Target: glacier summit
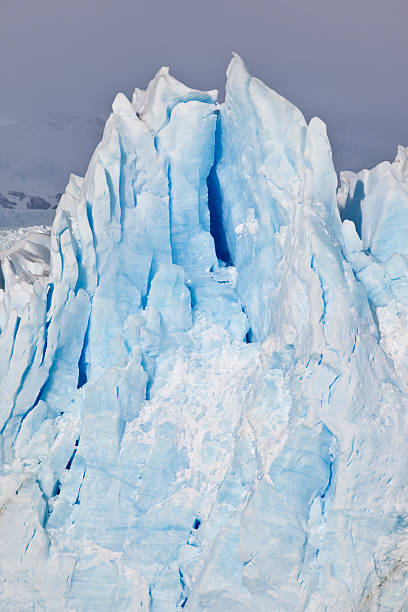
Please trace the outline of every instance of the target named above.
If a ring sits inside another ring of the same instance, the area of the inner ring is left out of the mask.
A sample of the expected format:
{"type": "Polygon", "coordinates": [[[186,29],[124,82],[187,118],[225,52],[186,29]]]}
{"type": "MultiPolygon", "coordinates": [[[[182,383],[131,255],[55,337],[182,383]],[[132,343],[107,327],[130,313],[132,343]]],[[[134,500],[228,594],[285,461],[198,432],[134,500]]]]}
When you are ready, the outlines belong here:
{"type": "Polygon", "coordinates": [[[406,450],[408,441],[408,149],[400,147],[396,161],[360,173],[342,172],[339,192],[325,125],[316,117],[308,123],[296,107],[248,73],[241,59],[235,55],[228,69],[225,103],[217,104],[217,92],[188,89],[162,68],[144,91],[135,90],[132,102],[119,93],[84,178],[73,175],[60,201],[50,233],[45,228],[19,233],[0,253],[0,410],[1,448],[0,507],[0,610],[10,611],[189,611],[234,612],[376,610],[408,610],[408,507],[406,450]]]}

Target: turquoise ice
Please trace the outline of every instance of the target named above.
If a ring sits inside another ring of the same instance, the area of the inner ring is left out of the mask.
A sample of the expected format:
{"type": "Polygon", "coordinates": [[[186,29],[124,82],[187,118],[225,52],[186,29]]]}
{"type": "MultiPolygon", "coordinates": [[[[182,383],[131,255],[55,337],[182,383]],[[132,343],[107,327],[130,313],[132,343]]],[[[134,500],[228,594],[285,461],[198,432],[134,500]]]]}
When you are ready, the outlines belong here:
{"type": "Polygon", "coordinates": [[[0,398],[1,460],[0,485],[0,609],[91,612],[147,610],[161,612],[177,610],[224,612],[284,610],[394,610],[408,607],[406,573],[408,564],[407,425],[407,242],[408,206],[407,151],[401,147],[396,162],[357,175],[345,174],[336,200],[337,180],[324,123],[315,117],[308,124],[297,108],[248,73],[241,59],[235,55],[228,69],[225,103],[217,104],[217,93],[188,89],[162,68],[144,91],[136,90],[132,102],[120,93],[84,179],[73,175],[59,204],[49,238],[45,230],[34,232],[0,252],[0,398]]]}

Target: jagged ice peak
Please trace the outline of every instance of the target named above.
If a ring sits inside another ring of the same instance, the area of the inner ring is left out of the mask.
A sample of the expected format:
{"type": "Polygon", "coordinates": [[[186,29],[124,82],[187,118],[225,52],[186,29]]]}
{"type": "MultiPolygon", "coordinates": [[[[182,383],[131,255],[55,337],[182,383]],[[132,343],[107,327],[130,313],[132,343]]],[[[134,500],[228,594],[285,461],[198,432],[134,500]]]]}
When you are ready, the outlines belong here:
{"type": "Polygon", "coordinates": [[[88,611],[178,610],[225,612],[285,610],[394,610],[407,608],[408,510],[406,455],[407,440],[408,206],[407,171],[408,149],[399,147],[397,160],[357,174],[342,172],[339,192],[325,125],[315,117],[308,125],[299,109],[249,74],[236,54],[227,71],[226,102],[217,105],[217,93],[188,89],[162,68],[144,92],[136,88],[132,102],[119,93],[84,179],[72,174],[49,234],[45,228],[18,234],[19,240],[0,251],[0,451],[0,607],[5,610],[88,611]]]}

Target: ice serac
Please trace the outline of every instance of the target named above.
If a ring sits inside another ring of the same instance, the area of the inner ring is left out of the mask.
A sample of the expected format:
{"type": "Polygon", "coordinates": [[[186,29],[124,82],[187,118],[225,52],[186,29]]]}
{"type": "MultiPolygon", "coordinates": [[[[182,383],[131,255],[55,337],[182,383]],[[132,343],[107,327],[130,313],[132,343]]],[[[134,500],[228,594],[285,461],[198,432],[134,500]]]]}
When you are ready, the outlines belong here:
{"type": "MultiPolygon", "coordinates": [[[[236,590],[236,584],[219,595],[225,608],[239,609],[239,602],[245,602],[243,609],[271,609],[349,609],[360,606],[385,605],[402,576],[399,548],[407,535],[397,528],[406,508],[400,451],[406,443],[406,424],[401,412],[406,404],[397,369],[381,346],[375,311],[370,310],[371,302],[343,254],[347,251],[335,199],[336,180],[324,124],[316,118],[307,125],[297,109],[249,75],[238,56],[229,66],[225,106],[221,107],[216,166],[226,237],[232,260],[237,269],[237,288],[255,339],[263,340],[262,357],[266,371],[271,372],[279,361],[289,404],[258,411],[265,402],[254,390],[254,405],[246,407],[249,420],[254,428],[254,454],[259,458],[261,475],[252,490],[236,529],[237,553],[241,561],[240,582],[249,598],[236,590]],[[269,447],[270,456],[262,457],[258,445],[271,418],[283,423],[278,442],[269,447]]],[[[229,565],[221,562],[200,579],[201,599],[195,604],[199,610],[216,582],[226,584],[229,565]]]]}
{"type": "Polygon", "coordinates": [[[339,208],[344,219],[343,228],[345,243],[345,251],[359,281],[363,285],[376,316],[380,334],[380,341],[384,349],[395,362],[403,382],[408,373],[406,360],[408,311],[408,250],[406,237],[408,229],[408,149],[399,145],[397,156],[393,163],[383,162],[371,170],[364,170],[357,174],[350,172],[341,172],[341,184],[338,195],[339,208]]]}
{"type": "MultiPolygon", "coordinates": [[[[316,117],[308,127],[304,118],[296,107],[248,73],[241,59],[236,55],[227,70],[226,100],[220,112],[216,171],[219,181],[226,238],[230,253],[237,270],[237,289],[247,309],[254,339],[263,340],[271,333],[282,329],[280,287],[289,263],[285,257],[289,245],[298,240],[297,225],[306,217],[321,219],[335,240],[340,229],[335,216],[336,204],[335,195],[336,179],[331,160],[331,152],[324,126],[316,117]]],[[[300,288],[294,287],[294,293],[300,288]]]]}
{"type": "MultiPolygon", "coordinates": [[[[59,206],[50,237],[50,273],[47,286],[34,285],[35,299],[26,300],[22,312],[11,309],[1,340],[5,348],[1,355],[5,372],[2,399],[3,498],[7,507],[27,497],[37,500],[32,516],[20,510],[8,540],[12,551],[14,537],[28,555],[21,553],[2,593],[4,605],[26,606],[31,601],[48,609],[132,609],[162,600],[173,610],[181,596],[178,550],[187,537],[201,498],[206,500],[206,492],[191,475],[189,454],[199,450],[178,448],[187,410],[201,414],[205,405],[190,407],[193,392],[178,398],[179,410],[168,415],[154,398],[171,377],[178,361],[181,369],[195,354],[194,393],[208,395],[214,360],[223,373],[238,366],[224,362],[237,353],[238,360],[248,325],[233,286],[233,273],[219,268],[210,231],[206,181],[213,162],[216,117],[215,94],[191,91],[161,71],[147,90],[150,111],[136,110],[123,95],[117,96],[100,145],[96,150],[84,180],[73,175],[59,206]],[[32,568],[32,555],[41,555],[40,568],[32,568]],[[176,536],[167,538],[173,520],[176,536]],[[164,508],[168,499],[173,499],[168,510],[164,508]],[[184,499],[190,487],[191,501],[184,499]],[[229,354],[225,347],[236,344],[229,354]]],[[[7,287],[4,304],[14,291],[7,287]]],[[[186,445],[191,444],[192,432],[188,431],[186,445]]],[[[209,484],[211,475],[202,464],[209,484]]]]}
{"type": "Polygon", "coordinates": [[[51,229],[49,270],[43,237],[8,251],[1,300],[0,370],[1,376],[0,601],[2,609],[168,612],[179,609],[198,611],[405,609],[408,556],[405,446],[407,441],[404,338],[384,344],[380,302],[373,298],[381,286],[390,321],[397,322],[398,305],[385,267],[392,258],[405,259],[404,241],[387,239],[394,213],[405,224],[403,193],[406,170],[403,148],[393,167],[392,200],[368,198],[381,180],[374,179],[362,206],[361,241],[350,218],[341,221],[336,202],[337,181],[324,124],[315,117],[308,125],[297,108],[250,75],[237,55],[228,69],[226,102],[218,107],[215,93],[188,89],[162,68],[145,91],[136,90],[131,103],[120,93],[84,179],[72,174],[51,229]],[[366,279],[361,263],[364,256],[381,268],[366,279]]]}

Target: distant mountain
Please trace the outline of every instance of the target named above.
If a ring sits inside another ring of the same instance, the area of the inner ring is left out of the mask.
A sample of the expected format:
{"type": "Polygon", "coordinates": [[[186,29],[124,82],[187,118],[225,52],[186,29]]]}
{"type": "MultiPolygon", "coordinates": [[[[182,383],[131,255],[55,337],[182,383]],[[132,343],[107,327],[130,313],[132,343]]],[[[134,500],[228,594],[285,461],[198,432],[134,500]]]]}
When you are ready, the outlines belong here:
{"type": "Polygon", "coordinates": [[[68,181],[70,172],[84,174],[91,154],[102,135],[104,120],[98,117],[63,117],[55,116],[50,118],[19,122],[0,126],[0,227],[15,227],[39,224],[50,224],[55,214],[55,209],[68,181]]]}

